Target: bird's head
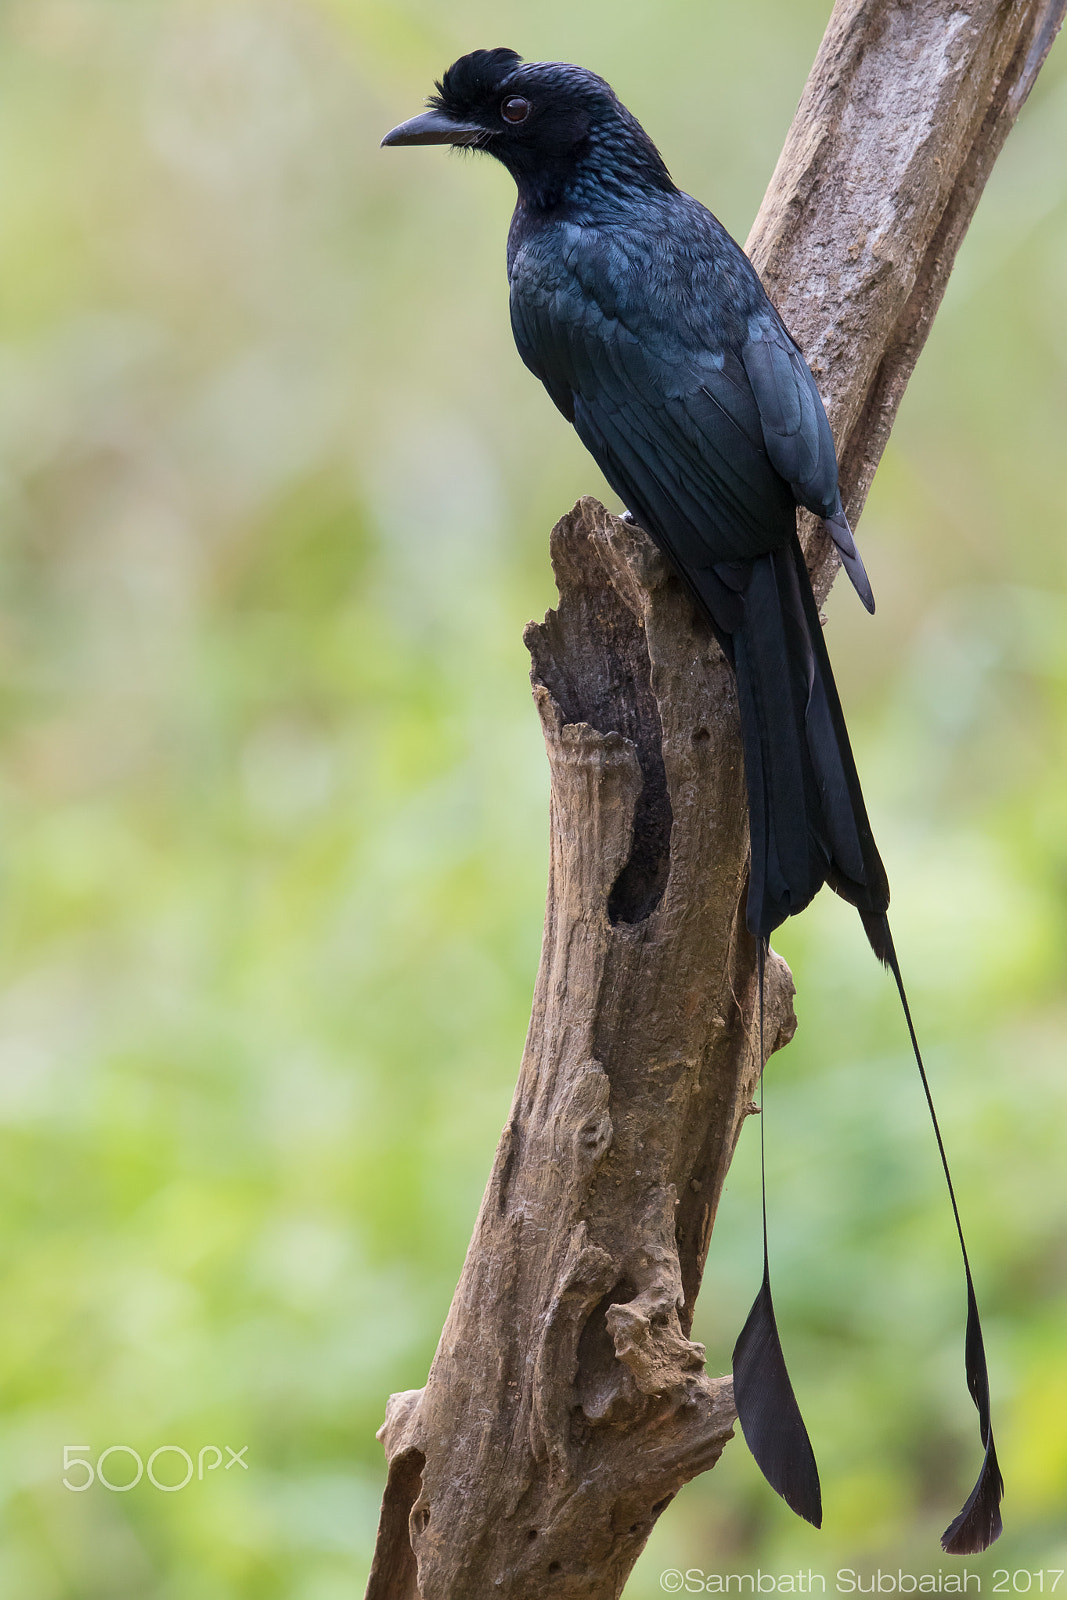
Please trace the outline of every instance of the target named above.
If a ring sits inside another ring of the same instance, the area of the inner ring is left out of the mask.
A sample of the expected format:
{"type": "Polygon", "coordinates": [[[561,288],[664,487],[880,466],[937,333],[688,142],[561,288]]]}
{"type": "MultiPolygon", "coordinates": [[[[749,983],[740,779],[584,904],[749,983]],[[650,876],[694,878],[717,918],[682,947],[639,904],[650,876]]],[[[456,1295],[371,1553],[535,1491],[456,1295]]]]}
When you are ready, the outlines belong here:
{"type": "Polygon", "coordinates": [[[631,189],[638,184],[670,191],[674,186],[655,146],[603,79],[584,68],[562,63],[525,62],[513,49],[477,50],[455,61],[437,84],[426,111],[393,129],[382,141],[382,145],[437,144],[483,149],[495,156],[514,175],[524,201],[546,205],[557,203],[576,182],[586,180],[631,189]]]}

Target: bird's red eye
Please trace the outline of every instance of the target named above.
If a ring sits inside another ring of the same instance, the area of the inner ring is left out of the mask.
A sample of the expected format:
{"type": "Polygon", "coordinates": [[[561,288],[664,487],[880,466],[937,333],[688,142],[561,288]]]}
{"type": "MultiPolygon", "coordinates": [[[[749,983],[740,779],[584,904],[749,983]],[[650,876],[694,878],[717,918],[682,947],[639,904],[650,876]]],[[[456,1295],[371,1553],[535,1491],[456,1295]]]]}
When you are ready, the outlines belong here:
{"type": "Polygon", "coordinates": [[[531,108],[529,100],[518,96],[506,98],[501,106],[501,115],[508,123],[515,124],[523,122],[528,116],[531,108]]]}

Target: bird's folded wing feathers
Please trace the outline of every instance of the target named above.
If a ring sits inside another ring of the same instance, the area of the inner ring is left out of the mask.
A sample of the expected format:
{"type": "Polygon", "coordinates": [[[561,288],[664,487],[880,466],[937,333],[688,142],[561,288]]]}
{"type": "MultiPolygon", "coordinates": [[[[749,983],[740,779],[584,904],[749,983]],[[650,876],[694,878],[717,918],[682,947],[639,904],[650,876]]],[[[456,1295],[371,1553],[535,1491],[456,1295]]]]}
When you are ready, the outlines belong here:
{"type": "Polygon", "coordinates": [[[807,365],[776,317],[765,315],[750,319],[747,341],[740,353],[759,412],[765,444],[772,464],[791,487],[799,503],[821,516],[829,516],[839,507],[837,465],[832,435],[818,391],[807,365]]]}
{"type": "Polygon", "coordinates": [[[527,272],[512,282],[512,325],[521,355],[577,429],[614,487],[657,523],[653,529],[683,564],[703,566],[751,559],[785,543],[793,529],[795,494],[838,494],[832,440],[811,376],[779,324],[780,345],[760,325],[740,355],[701,343],[699,323],[681,334],[654,320],[642,334],[638,317],[608,314],[586,280],[559,268],[551,279],[527,272]],[[644,493],[632,493],[638,477],[644,493]]]}
{"type": "Polygon", "coordinates": [[[875,609],[871,586],[842,507],[835,449],[828,420],[809,367],[776,317],[767,315],[750,320],[748,339],[740,353],[758,409],[764,440],[771,463],[788,483],[799,504],[823,518],[849,577],[869,613],[875,609]]]}
{"type": "Polygon", "coordinates": [[[730,353],[684,343],[656,325],[644,339],[618,317],[608,317],[594,297],[574,278],[543,284],[525,277],[512,285],[512,323],[520,354],[574,424],[619,494],[633,493],[619,478],[619,467],[640,477],[648,489],[633,510],[651,514],[657,525],[650,530],[669,544],[681,562],[705,566],[722,561],[748,560],[786,543],[794,525],[794,497],[769,454],[760,412],[746,368],[730,353]]]}

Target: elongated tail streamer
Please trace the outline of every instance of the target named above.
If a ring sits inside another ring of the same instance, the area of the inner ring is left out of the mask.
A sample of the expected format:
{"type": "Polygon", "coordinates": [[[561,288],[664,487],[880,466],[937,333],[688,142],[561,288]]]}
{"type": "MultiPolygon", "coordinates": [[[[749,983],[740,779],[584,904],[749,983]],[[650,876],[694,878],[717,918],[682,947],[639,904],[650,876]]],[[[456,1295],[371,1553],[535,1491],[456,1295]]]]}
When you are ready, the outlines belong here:
{"type": "Polygon", "coordinates": [[[997,1459],[991,1423],[988,1373],[981,1324],[961,1219],[944,1144],[887,918],[883,916],[863,918],[873,948],[894,977],[928,1108],[947,1185],[965,1272],[968,1310],[965,1345],[965,1365],[968,1388],[979,1415],[980,1434],[985,1453],[978,1479],[965,1505],[942,1536],[941,1545],[946,1552],[959,1555],[979,1553],[989,1547],[1002,1533],[1000,1507],[1004,1486],[997,1459]]]}
{"type": "MultiPolygon", "coordinates": [[[[734,1392],[739,1421],[747,1444],[764,1477],[794,1511],[818,1528],[822,1522],[821,1486],[815,1457],[786,1367],[771,1298],[767,1225],[764,1123],[761,1109],[761,1167],[764,1269],[762,1285],[733,1351],[734,1392]]],[[[758,940],[759,1045],[761,1072],[764,1064],[764,975],[767,941],[758,940]]]]}

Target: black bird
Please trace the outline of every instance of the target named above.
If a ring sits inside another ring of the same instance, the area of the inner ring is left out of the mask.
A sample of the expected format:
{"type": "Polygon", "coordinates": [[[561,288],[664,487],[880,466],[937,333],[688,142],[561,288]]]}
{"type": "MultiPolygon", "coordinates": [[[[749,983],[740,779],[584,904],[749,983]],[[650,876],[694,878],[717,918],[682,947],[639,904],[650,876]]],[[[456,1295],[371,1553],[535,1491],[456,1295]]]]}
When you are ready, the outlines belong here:
{"type": "MultiPolygon", "coordinates": [[[[769,934],[827,884],[857,908],[873,950],[896,979],[949,1187],[968,1283],[967,1376],[986,1456],[975,1489],[941,1542],[957,1555],[983,1550],[1000,1534],[1002,1482],[994,1448],[981,1329],[955,1196],[889,928],[887,878],[873,838],[795,524],[798,504],[822,518],[865,608],[874,612],[873,594],[842,508],[834,442],[814,379],[743,252],[708,209],[676,188],[656,146],[602,78],[573,64],[525,62],[511,49],[466,54],[448,69],[423,113],[387,133],[382,145],[445,144],[487,150],[509,170],[519,189],[507,250],[513,332],[520,355],[580,437],[636,520],[666,552],[706,615],[737,677],[752,849],[746,923],[758,942],[761,1018],[763,966],[769,934]]],[[[743,1433],[765,1476],[799,1514],[820,1525],[821,1494],[815,1460],[784,1364],[770,1296],[765,1231],[763,1284],[734,1352],[735,1395],[743,1433]]]]}

